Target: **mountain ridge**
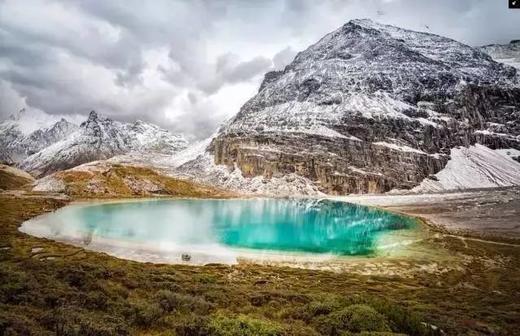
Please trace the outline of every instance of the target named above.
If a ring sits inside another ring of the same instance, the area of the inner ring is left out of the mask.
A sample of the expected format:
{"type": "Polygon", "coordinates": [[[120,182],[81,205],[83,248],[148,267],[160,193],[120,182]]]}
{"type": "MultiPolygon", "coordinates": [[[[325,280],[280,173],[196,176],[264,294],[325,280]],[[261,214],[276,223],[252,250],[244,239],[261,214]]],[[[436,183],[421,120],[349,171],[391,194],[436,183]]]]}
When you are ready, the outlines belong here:
{"type": "Polygon", "coordinates": [[[516,68],[516,69],[520,69],[520,40],[513,40],[508,44],[491,44],[479,47],[479,50],[486,53],[492,57],[495,61],[509,65],[516,68]]]}
{"type": "Polygon", "coordinates": [[[520,79],[516,68],[495,61],[486,53],[451,39],[428,33],[416,32],[366,20],[353,20],[327,35],[300,53],[284,70],[266,74],[258,93],[244,104],[237,115],[222,127],[208,149],[217,165],[226,165],[230,170],[239,169],[245,177],[262,176],[267,179],[294,173],[311,180],[326,193],[383,192],[393,189],[411,189],[425,178],[440,171],[448,162],[451,148],[479,143],[492,148],[518,148],[520,144],[520,79]]]}
{"type": "Polygon", "coordinates": [[[3,150],[0,150],[0,161],[5,163],[14,164],[52,144],[65,138],[76,130],[78,126],[62,118],[58,121],[49,125],[45,125],[28,132],[24,129],[23,120],[25,117],[25,109],[22,109],[16,114],[11,115],[7,120],[0,122],[0,146],[3,150]]]}
{"type": "Polygon", "coordinates": [[[26,158],[18,164],[19,167],[39,177],[60,170],[71,168],[92,161],[108,159],[116,155],[127,153],[133,151],[156,151],[162,153],[173,153],[186,147],[188,142],[181,136],[174,135],[157,126],[140,121],[133,123],[118,122],[106,117],[98,115],[96,111],[91,111],[85,121],[72,133],[60,140],[55,142],[26,158]]]}

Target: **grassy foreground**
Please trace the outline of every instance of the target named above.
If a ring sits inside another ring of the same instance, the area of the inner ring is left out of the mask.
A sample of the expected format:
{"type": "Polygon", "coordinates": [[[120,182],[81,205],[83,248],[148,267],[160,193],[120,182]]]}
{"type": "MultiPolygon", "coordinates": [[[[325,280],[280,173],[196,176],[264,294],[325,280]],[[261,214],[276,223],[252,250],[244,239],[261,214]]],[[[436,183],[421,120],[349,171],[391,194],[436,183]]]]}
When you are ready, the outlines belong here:
{"type": "Polygon", "coordinates": [[[444,238],[439,244],[461,258],[469,260],[464,267],[441,274],[419,272],[413,277],[377,276],[241,264],[236,266],[210,265],[202,267],[146,264],[122,260],[59,243],[24,235],[16,230],[23,220],[65,205],[67,201],[42,197],[27,197],[0,196],[0,335],[286,335],[436,335],[442,332],[451,335],[514,335],[520,332],[520,253],[517,247],[493,245],[469,241],[462,244],[458,238],[444,238]]]}

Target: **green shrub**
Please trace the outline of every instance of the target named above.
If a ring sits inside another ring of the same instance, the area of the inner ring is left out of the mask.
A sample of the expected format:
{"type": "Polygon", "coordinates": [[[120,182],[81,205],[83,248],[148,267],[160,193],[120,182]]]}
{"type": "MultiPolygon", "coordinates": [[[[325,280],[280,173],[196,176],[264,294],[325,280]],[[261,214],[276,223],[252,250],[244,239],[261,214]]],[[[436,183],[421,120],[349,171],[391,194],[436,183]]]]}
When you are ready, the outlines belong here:
{"type": "Polygon", "coordinates": [[[84,303],[84,305],[87,309],[98,310],[104,310],[107,308],[108,304],[108,298],[104,293],[100,292],[89,292],[86,296],[84,303]]]}
{"type": "Polygon", "coordinates": [[[207,301],[203,297],[193,296],[183,294],[175,293],[171,291],[167,290],[161,290],[156,293],[155,297],[159,304],[162,309],[166,312],[171,312],[175,310],[181,310],[185,312],[194,312],[200,314],[208,314],[212,309],[214,305],[207,301]]]}
{"type": "Polygon", "coordinates": [[[149,327],[162,317],[163,312],[159,305],[154,303],[150,303],[143,301],[132,305],[133,311],[133,318],[134,324],[143,327],[149,327]]]}
{"type": "Polygon", "coordinates": [[[179,295],[168,290],[161,290],[156,293],[156,298],[159,304],[163,310],[167,312],[171,312],[174,310],[179,308],[181,304],[180,300],[179,295]]]}
{"type": "Polygon", "coordinates": [[[25,272],[12,271],[12,273],[2,277],[0,284],[0,302],[7,303],[21,303],[27,299],[27,293],[33,280],[29,278],[25,272]]]}
{"type": "Polygon", "coordinates": [[[408,336],[405,334],[396,333],[388,332],[360,332],[362,333],[357,333],[356,336],[408,336]]]}
{"type": "Polygon", "coordinates": [[[423,320],[418,314],[409,311],[397,305],[382,301],[375,301],[370,305],[378,311],[386,316],[392,328],[401,332],[412,335],[431,335],[440,334],[425,326],[422,322],[423,320]]]}
{"type": "Polygon", "coordinates": [[[60,307],[60,308],[49,310],[40,318],[40,322],[42,326],[49,330],[53,332],[58,336],[64,335],[68,334],[67,330],[69,330],[71,325],[75,319],[75,312],[66,311],[66,308],[60,307]]]}
{"type": "Polygon", "coordinates": [[[259,307],[257,306],[262,306],[268,303],[270,300],[271,299],[270,295],[266,294],[252,294],[250,298],[250,303],[254,306],[259,307]]]}
{"type": "Polygon", "coordinates": [[[322,315],[326,315],[341,307],[337,302],[333,300],[328,299],[324,301],[313,301],[305,305],[300,309],[295,310],[290,317],[297,319],[303,320],[307,322],[311,321],[314,318],[322,315]]]}
{"type": "Polygon", "coordinates": [[[82,270],[68,269],[68,270],[61,272],[60,273],[60,277],[67,283],[71,286],[80,289],[85,288],[87,284],[89,284],[93,281],[93,277],[89,274],[82,270]]]}
{"type": "Polygon", "coordinates": [[[209,324],[209,318],[205,317],[193,315],[191,315],[188,317],[177,321],[175,328],[175,334],[178,336],[207,336],[211,335],[208,324],[209,324]]]}
{"type": "Polygon", "coordinates": [[[79,322],[79,328],[77,328],[77,336],[126,336],[130,334],[126,326],[122,322],[116,323],[112,323],[104,321],[98,318],[95,319],[89,318],[83,319],[79,322]]]}
{"type": "Polygon", "coordinates": [[[340,335],[344,332],[348,331],[353,332],[372,331],[387,332],[391,331],[386,318],[371,307],[364,304],[356,304],[332,313],[328,315],[320,317],[316,319],[317,329],[322,333],[328,335],[340,335]]]}
{"type": "Polygon", "coordinates": [[[217,281],[216,277],[212,275],[206,274],[202,274],[198,276],[198,281],[203,284],[215,284],[217,281]]]}
{"type": "Polygon", "coordinates": [[[330,302],[312,302],[308,304],[307,304],[304,311],[306,315],[312,318],[321,315],[325,315],[330,313],[335,309],[334,305],[330,302]]]}
{"type": "Polygon", "coordinates": [[[28,335],[32,335],[31,329],[33,331],[35,327],[33,322],[26,317],[21,315],[12,314],[3,309],[3,308],[0,304],[0,335],[4,336],[17,335],[21,335],[23,336],[28,335]]]}
{"type": "Polygon", "coordinates": [[[272,322],[253,318],[245,315],[240,315],[237,317],[228,317],[221,315],[217,315],[212,318],[209,325],[209,329],[212,335],[219,336],[272,336],[283,335],[283,328],[280,326],[272,322]]]}

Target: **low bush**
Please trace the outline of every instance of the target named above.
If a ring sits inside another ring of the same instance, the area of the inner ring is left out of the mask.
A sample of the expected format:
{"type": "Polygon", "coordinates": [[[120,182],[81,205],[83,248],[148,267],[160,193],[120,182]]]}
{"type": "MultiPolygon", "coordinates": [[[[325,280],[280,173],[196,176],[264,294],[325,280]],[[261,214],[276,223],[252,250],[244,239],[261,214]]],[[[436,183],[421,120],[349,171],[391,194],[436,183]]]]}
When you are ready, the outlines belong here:
{"type": "Polygon", "coordinates": [[[180,336],[208,336],[212,335],[209,328],[209,319],[206,317],[194,315],[190,315],[181,319],[177,320],[174,328],[175,332],[175,335],[180,336]]]}
{"type": "Polygon", "coordinates": [[[283,328],[274,322],[254,318],[244,315],[240,315],[237,317],[229,317],[222,315],[216,315],[210,321],[209,326],[210,334],[217,336],[276,336],[285,334],[283,328]]]}
{"type": "Polygon", "coordinates": [[[179,295],[171,291],[167,290],[161,290],[156,293],[156,298],[158,302],[162,309],[166,312],[171,312],[177,309],[181,306],[179,295]]]}
{"type": "Polygon", "coordinates": [[[86,296],[84,302],[84,304],[85,308],[95,310],[106,310],[108,303],[109,300],[107,296],[102,292],[89,292],[86,296]]]}
{"type": "Polygon", "coordinates": [[[208,302],[202,297],[186,295],[177,293],[167,290],[161,290],[156,293],[155,297],[159,304],[162,309],[166,312],[171,312],[175,310],[186,312],[194,312],[200,314],[207,314],[212,310],[214,305],[212,303],[208,302]]]}
{"type": "Polygon", "coordinates": [[[146,302],[147,301],[141,301],[132,305],[132,316],[134,324],[141,327],[149,327],[162,317],[164,311],[160,308],[159,304],[146,302]]]}
{"type": "Polygon", "coordinates": [[[21,335],[23,336],[28,335],[33,335],[32,330],[36,329],[34,322],[22,315],[13,314],[9,312],[0,304],[0,336],[21,335]]]}

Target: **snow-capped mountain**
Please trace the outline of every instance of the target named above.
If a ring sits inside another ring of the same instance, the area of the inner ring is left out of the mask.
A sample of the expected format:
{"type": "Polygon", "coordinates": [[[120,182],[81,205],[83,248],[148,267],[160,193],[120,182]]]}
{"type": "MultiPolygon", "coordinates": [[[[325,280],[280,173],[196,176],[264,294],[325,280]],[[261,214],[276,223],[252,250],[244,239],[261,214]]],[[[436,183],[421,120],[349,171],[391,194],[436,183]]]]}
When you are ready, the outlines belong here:
{"type": "MultiPolygon", "coordinates": [[[[492,148],[520,148],[520,78],[516,68],[495,61],[488,55],[480,50],[441,36],[407,30],[366,20],[352,20],[299,54],[284,70],[266,74],[258,93],[244,105],[236,116],[222,128],[209,147],[215,163],[227,165],[231,171],[237,166],[245,177],[261,176],[266,180],[294,174],[307,178],[326,193],[382,192],[394,189],[411,189],[426,177],[440,171],[448,162],[451,148],[479,143],[492,148]]],[[[195,169],[201,162],[188,162],[181,168],[185,171],[195,169]]]]}
{"type": "Polygon", "coordinates": [[[30,156],[20,163],[21,168],[32,173],[36,176],[42,176],[56,171],[70,168],[88,162],[107,159],[117,155],[135,151],[151,151],[163,153],[174,153],[187,147],[187,141],[180,136],[176,136],[157,126],[140,121],[133,123],[124,123],[100,116],[92,110],[89,115],[87,120],[80,125],[79,129],[62,140],[53,144],[30,156]]]}
{"type": "Polygon", "coordinates": [[[10,147],[10,144],[16,141],[24,136],[19,129],[17,124],[12,120],[7,120],[0,123],[0,163],[9,164],[13,164],[15,155],[10,147]]]}
{"type": "Polygon", "coordinates": [[[78,129],[78,126],[62,118],[60,121],[49,127],[39,129],[20,139],[12,143],[13,147],[27,155],[31,155],[67,137],[78,129]]]}
{"type": "Polygon", "coordinates": [[[186,148],[188,143],[182,136],[174,135],[168,131],[161,128],[155,125],[138,120],[136,122],[129,124],[125,124],[124,126],[128,135],[132,138],[133,142],[131,147],[137,151],[149,151],[164,154],[170,154],[175,153],[186,148]]]}
{"type": "Polygon", "coordinates": [[[27,128],[27,119],[31,118],[25,115],[25,110],[21,110],[18,114],[13,115],[7,120],[0,122],[0,145],[2,149],[0,152],[0,161],[11,164],[18,162],[48,146],[65,138],[78,129],[78,126],[63,119],[53,123],[48,120],[39,122],[32,120],[36,128],[27,128]]]}
{"type": "Polygon", "coordinates": [[[520,40],[514,40],[507,44],[503,45],[497,44],[493,44],[480,47],[479,49],[484,52],[491,56],[495,61],[509,65],[514,67],[520,70],[520,40]]]}

